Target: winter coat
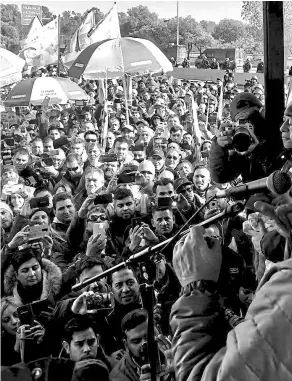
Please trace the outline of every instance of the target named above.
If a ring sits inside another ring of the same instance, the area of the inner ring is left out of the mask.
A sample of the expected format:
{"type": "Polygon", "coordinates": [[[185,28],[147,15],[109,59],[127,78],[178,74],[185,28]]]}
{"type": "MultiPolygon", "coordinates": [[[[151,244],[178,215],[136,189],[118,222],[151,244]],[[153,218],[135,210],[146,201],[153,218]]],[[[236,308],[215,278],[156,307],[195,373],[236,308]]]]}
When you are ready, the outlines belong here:
{"type": "Polygon", "coordinates": [[[250,155],[241,156],[235,153],[230,156],[228,149],[222,147],[218,145],[216,136],[212,141],[209,157],[209,166],[212,180],[217,183],[226,183],[231,181],[238,177],[240,173],[244,182],[251,181],[267,176],[271,173],[271,169],[267,161],[267,148],[265,143],[261,143],[254,149],[250,155]]]}
{"type": "Polygon", "coordinates": [[[171,316],[171,326],[173,334],[173,351],[176,377],[176,381],[247,381],[291,381],[292,377],[292,289],[291,285],[292,275],[292,258],[272,266],[264,276],[258,288],[256,295],[247,312],[246,319],[228,333],[227,340],[223,344],[220,326],[220,301],[217,294],[206,293],[196,290],[182,296],[173,306],[171,316]]]}
{"type": "MultiPolygon", "coordinates": [[[[51,296],[55,299],[58,295],[60,291],[62,282],[62,274],[60,268],[50,261],[46,259],[42,259],[42,264],[41,262],[42,270],[42,289],[39,301],[40,300],[44,300],[51,296]]],[[[13,295],[16,300],[16,303],[23,304],[23,302],[18,292],[17,287],[18,281],[17,281],[15,272],[11,264],[6,271],[4,275],[4,296],[11,296],[13,295]]]]}

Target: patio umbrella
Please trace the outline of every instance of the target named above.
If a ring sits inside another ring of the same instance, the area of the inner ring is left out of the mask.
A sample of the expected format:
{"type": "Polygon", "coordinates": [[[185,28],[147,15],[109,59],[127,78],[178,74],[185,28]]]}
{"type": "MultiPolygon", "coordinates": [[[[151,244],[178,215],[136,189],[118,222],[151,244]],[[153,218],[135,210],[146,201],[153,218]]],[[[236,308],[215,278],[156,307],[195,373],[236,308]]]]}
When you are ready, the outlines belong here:
{"type": "Polygon", "coordinates": [[[9,107],[33,105],[42,105],[43,102],[46,96],[50,98],[50,104],[64,104],[68,102],[68,100],[87,100],[88,98],[87,94],[75,83],[68,78],[58,77],[38,77],[34,78],[30,78],[22,81],[15,85],[13,89],[8,94],[5,101],[5,106],[9,107]]]}
{"type": "Polygon", "coordinates": [[[13,53],[3,48],[0,48],[0,87],[6,86],[12,84],[21,80],[22,78],[22,70],[25,64],[24,60],[13,53]]]}
{"type": "Polygon", "coordinates": [[[173,71],[172,65],[165,55],[161,52],[159,48],[150,41],[143,39],[126,37],[126,38],[109,39],[92,44],[83,50],[72,65],[68,73],[70,77],[78,78],[82,75],[86,79],[119,78],[126,74],[132,75],[141,74],[153,73],[161,71],[173,71]]]}

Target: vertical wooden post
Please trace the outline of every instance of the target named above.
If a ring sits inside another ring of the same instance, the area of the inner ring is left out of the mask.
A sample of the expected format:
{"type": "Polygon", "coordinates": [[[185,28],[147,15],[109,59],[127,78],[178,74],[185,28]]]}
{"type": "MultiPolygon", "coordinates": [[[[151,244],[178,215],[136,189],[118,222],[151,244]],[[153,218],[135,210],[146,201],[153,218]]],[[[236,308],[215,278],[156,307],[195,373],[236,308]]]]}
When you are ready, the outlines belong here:
{"type": "Polygon", "coordinates": [[[283,10],[283,2],[279,1],[263,1],[263,8],[264,44],[264,60],[265,70],[264,74],[265,78],[265,117],[267,129],[267,138],[270,143],[270,147],[274,157],[277,157],[283,148],[279,129],[282,123],[285,105],[284,86],[284,43],[283,10]]]}

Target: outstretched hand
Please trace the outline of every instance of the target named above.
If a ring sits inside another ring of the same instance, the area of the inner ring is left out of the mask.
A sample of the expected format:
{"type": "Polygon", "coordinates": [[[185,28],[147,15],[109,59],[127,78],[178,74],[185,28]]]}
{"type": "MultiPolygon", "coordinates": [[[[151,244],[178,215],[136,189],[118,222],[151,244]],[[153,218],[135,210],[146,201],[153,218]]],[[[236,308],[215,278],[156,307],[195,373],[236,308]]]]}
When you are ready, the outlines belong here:
{"type": "Polygon", "coordinates": [[[286,238],[290,237],[290,234],[292,226],[292,203],[280,205],[278,206],[274,206],[265,202],[257,201],[254,205],[257,210],[275,221],[275,228],[282,236],[286,238]]]}

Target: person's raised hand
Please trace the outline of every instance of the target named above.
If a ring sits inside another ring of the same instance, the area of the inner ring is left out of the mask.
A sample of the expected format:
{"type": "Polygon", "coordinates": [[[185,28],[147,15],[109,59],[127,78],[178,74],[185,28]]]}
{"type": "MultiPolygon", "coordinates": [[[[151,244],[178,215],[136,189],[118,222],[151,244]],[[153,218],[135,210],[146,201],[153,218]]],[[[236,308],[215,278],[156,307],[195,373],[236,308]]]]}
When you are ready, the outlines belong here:
{"type": "Polygon", "coordinates": [[[106,238],[100,236],[102,235],[100,233],[95,236],[91,236],[88,241],[86,253],[86,256],[90,256],[95,257],[99,255],[105,248],[107,240],[106,238]]]}
{"type": "Polygon", "coordinates": [[[274,206],[265,202],[258,201],[253,205],[257,210],[269,218],[274,220],[276,229],[282,236],[286,238],[290,237],[291,230],[292,226],[292,203],[280,205],[278,206],[274,206]]]}
{"type": "Polygon", "coordinates": [[[138,246],[143,238],[144,235],[143,228],[144,230],[143,226],[139,225],[138,225],[134,227],[134,229],[131,228],[129,233],[130,243],[129,249],[132,251],[138,246]]]}
{"type": "Polygon", "coordinates": [[[96,197],[96,194],[90,194],[85,200],[82,205],[78,212],[78,216],[79,218],[84,219],[86,218],[89,207],[93,202],[93,201],[96,197]]]}
{"type": "Polygon", "coordinates": [[[212,240],[212,247],[209,247],[204,237],[205,229],[200,226],[193,226],[188,234],[180,239],[174,248],[173,255],[173,266],[176,274],[183,288],[184,287],[193,282],[203,280],[217,282],[219,277],[222,260],[222,252],[219,240],[212,240]]]}
{"type": "Polygon", "coordinates": [[[111,180],[109,182],[107,188],[107,193],[114,193],[116,189],[118,184],[117,185],[118,180],[117,176],[113,176],[111,180]]]}
{"type": "Polygon", "coordinates": [[[190,209],[190,207],[191,207],[189,203],[183,194],[179,194],[177,198],[177,208],[180,210],[186,210],[186,211],[190,209]]]}
{"type": "Polygon", "coordinates": [[[84,292],[80,295],[75,300],[72,305],[71,310],[74,314],[78,314],[83,315],[87,314],[87,303],[86,301],[88,296],[93,294],[92,290],[87,292],[84,292]]]}
{"type": "Polygon", "coordinates": [[[34,325],[30,327],[30,336],[29,334],[28,338],[31,338],[36,341],[37,345],[38,344],[42,343],[45,333],[45,329],[44,328],[38,321],[34,320],[34,325]]]}
{"type": "Polygon", "coordinates": [[[16,249],[20,246],[25,244],[28,242],[29,228],[30,228],[29,225],[27,225],[24,227],[17,233],[16,234],[8,244],[9,249],[13,249],[12,250],[16,249]]]}
{"type": "Polygon", "coordinates": [[[171,339],[160,334],[159,334],[157,338],[158,347],[163,353],[165,357],[167,363],[165,364],[166,366],[165,373],[175,372],[174,371],[174,367],[172,350],[171,343],[171,339]]]}
{"type": "Polygon", "coordinates": [[[159,240],[158,238],[150,228],[148,225],[143,225],[143,230],[144,238],[147,240],[151,242],[156,242],[156,244],[159,240]]]}

